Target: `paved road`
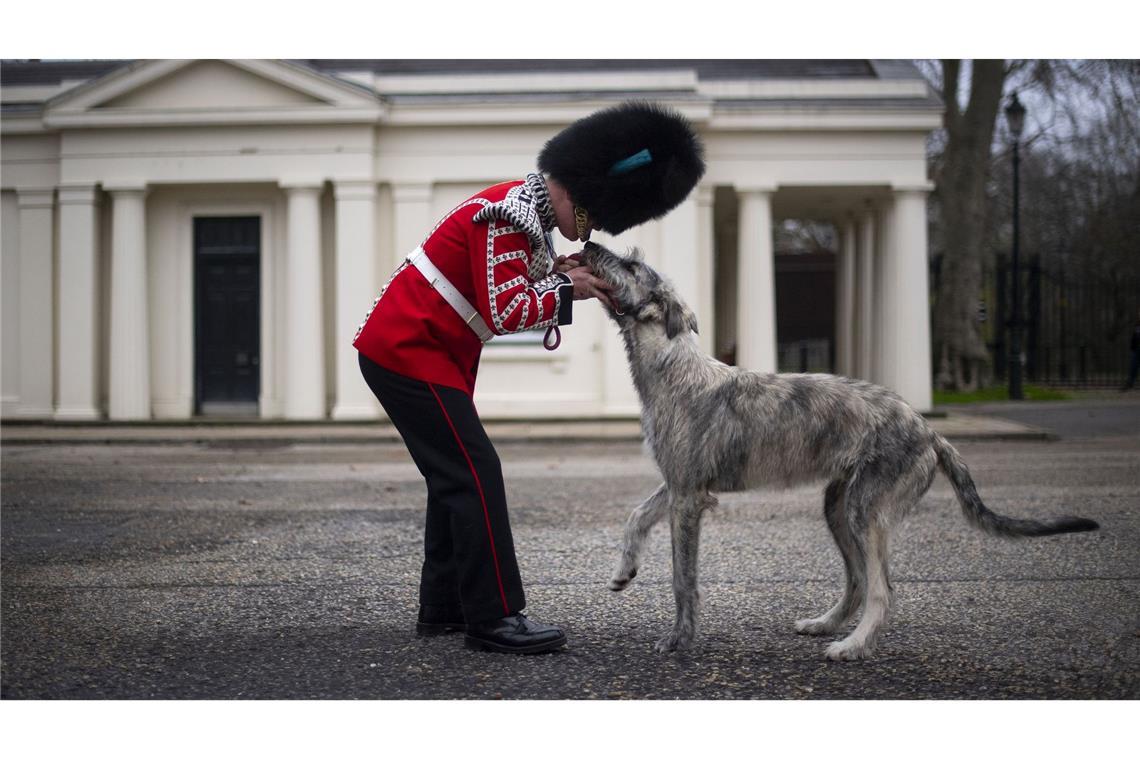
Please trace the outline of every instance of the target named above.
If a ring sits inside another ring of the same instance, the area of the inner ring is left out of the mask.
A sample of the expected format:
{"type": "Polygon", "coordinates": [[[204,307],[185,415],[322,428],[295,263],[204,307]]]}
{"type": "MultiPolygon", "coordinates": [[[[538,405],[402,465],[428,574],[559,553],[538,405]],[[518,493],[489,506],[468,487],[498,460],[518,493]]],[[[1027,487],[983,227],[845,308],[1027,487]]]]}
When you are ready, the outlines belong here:
{"type": "Polygon", "coordinates": [[[841,566],[821,518],[819,489],[728,495],[706,521],[702,552],[703,618],[699,645],[693,652],[661,657],[651,647],[672,619],[667,530],[654,532],[641,575],[624,594],[604,589],[625,514],[658,480],[636,444],[617,442],[567,445],[507,443],[501,449],[531,615],[567,625],[572,645],[563,653],[527,658],[468,652],[457,637],[419,641],[413,634],[424,485],[399,445],[179,446],[3,446],[1,694],[5,698],[777,698],[1140,698],[1140,438],[1127,436],[1066,441],[965,442],[961,445],[990,507],[1012,514],[1088,514],[1104,526],[1098,533],[1014,543],[989,538],[966,526],[942,477],[895,540],[892,566],[898,609],[874,661],[832,664],[821,657],[827,641],[794,635],[792,620],[827,608],[838,594],[841,566]]]}
{"type": "Polygon", "coordinates": [[[1060,437],[1069,439],[1116,436],[1140,436],[1140,392],[1130,392],[1115,398],[1059,402],[1005,402],[981,404],[953,405],[945,408],[956,412],[997,417],[1048,430],[1060,437]]]}

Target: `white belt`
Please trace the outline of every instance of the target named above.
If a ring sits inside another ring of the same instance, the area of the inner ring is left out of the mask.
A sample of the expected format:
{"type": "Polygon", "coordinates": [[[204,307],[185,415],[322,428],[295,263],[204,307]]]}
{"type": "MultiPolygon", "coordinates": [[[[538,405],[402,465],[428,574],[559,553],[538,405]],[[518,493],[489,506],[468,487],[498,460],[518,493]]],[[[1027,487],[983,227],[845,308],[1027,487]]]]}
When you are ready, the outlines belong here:
{"type": "Polygon", "coordinates": [[[484,343],[492,339],[494,335],[479,313],[450,282],[432,262],[421,247],[417,247],[413,252],[406,257],[408,262],[415,266],[423,275],[434,289],[443,297],[484,343]]]}

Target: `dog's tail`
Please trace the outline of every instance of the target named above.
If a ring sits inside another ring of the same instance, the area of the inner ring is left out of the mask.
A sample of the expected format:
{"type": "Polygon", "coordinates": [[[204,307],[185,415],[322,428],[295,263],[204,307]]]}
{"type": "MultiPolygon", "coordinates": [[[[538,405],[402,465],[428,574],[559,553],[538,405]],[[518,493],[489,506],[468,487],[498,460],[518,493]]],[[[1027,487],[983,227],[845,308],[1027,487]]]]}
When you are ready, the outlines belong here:
{"type": "Polygon", "coordinates": [[[965,515],[969,522],[989,534],[1009,538],[1045,536],[1062,533],[1090,531],[1100,528],[1098,523],[1090,519],[1070,516],[1044,521],[1005,517],[989,510],[981,500],[965,463],[958,452],[940,435],[934,434],[934,446],[940,467],[952,484],[965,515]]]}

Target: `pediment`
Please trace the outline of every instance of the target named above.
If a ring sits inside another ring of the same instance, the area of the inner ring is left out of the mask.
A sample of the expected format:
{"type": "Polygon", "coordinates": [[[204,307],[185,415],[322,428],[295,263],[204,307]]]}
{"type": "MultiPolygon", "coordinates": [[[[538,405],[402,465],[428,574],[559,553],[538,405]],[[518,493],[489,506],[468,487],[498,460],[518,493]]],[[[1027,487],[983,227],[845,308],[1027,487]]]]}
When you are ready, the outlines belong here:
{"type": "Polygon", "coordinates": [[[94,106],[95,108],[164,109],[188,109],[290,107],[301,105],[333,105],[329,101],[220,60],[201,60],[190,64],[94,106]]]}
{"type": "Polygon", "coordinates": [[[48,102],[44,121],[50,126],[95,127],[202,124],[350,122],[375,121],[384,109],[380,99],[372,92],[301,65],[271,60],[144,60],[89,82],[48,102]]]}

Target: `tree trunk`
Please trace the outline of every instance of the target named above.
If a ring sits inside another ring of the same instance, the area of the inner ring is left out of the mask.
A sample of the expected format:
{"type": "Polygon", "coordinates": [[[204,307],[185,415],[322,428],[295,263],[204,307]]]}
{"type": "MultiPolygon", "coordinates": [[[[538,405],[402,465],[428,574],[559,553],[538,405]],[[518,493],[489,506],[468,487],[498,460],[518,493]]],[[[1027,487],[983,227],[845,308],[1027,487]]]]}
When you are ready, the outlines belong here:
{"type": "Polygon", "coordinates": [[[941,204],[940,225],[937,233],[941,238],[943,255],[941,287],[933,321],[934,341],[940,361],[936,385],[962,390],[976,387],[989,361],[977,315],[982,292],[982,271],[986,205],[985,191],[990,161],[990,151],[1005,75],[1004,63],[1000,60],[975,60],[972,69],[969,103],[964,111],[959,108],[957,102],[958,61],[943,61],[943,94],[946,107],[944,122],[947,132],[947,143],[937,181],[937,193],[941,204]]]}

